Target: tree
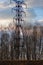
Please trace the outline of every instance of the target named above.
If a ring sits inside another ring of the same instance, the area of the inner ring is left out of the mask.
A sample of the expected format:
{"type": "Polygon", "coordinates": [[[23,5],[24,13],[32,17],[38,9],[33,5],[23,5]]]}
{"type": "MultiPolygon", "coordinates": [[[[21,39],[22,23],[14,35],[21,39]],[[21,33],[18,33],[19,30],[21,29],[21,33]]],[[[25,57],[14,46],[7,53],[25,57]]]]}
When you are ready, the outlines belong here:
{"type": "Polygon", "coordinates": [[[38,27],[34,26],[33,31],[33,38],[34,48],[33,55],[33,59],[36,60],[36,49],[37,37],[37,28],[38,27]]]}
{"type": "Polygon", "coordinates": [[[8,46],[9,41],[8,43],[9,38],[9,34],[8,36],[7,32],[3,32],[2,36],[1,37],[1,59],[8,59],[8,49],[9,51],[8,46]]]}

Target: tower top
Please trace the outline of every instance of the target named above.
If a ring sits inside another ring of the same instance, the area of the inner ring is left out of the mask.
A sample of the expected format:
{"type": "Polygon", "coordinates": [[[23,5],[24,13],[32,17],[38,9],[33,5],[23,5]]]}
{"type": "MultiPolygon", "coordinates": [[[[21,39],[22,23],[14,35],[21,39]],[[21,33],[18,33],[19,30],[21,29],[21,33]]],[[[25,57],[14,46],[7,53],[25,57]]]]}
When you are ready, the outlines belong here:
{"type": "Polygon", "coordinates": [[[12,0],[18,4],[20,4],[24,3],[24,0],[12,0]]]}

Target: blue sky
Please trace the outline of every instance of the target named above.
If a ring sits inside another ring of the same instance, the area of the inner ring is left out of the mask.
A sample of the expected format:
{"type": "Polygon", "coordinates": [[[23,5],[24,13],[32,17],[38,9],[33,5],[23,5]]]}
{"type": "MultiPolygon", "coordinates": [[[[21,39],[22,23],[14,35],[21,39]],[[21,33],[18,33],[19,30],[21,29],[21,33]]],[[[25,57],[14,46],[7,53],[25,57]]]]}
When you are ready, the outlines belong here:
{"type": "MultiPolygon", "coordinates": [[[[29,22],[30,19],[39,20],[43,20],[43,0],[27,0],[27,7],[28,5],[27,10],[28,14],[27,21],[29,22]]],[[[13,19],[13,15],[11,11],[11,6],[10,8],[6,6],[9,6],[7,5],[11,3],[9,1],[11,0],[0,0],[0,19],[3,23],[3,20],[6,20],[7,22],[8,18],[10,22],[12,17],[13,19]],[[6,7],[6,8],[5,9],[5,7],[6,7]]]]}
{"type": "Polygon", "coordinates": [[[36,16],[36,19],[43,19],[43,7],[38,7],[40,8],[36,7],[38,8],[33,8],[35,12],[36,16]]]}

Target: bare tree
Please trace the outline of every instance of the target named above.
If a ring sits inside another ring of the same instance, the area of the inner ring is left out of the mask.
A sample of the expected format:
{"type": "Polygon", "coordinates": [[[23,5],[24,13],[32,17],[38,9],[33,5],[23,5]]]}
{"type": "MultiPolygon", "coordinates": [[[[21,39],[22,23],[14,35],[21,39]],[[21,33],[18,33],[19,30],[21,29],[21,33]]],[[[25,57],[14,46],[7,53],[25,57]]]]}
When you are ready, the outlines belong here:
{"type": "Polygon", "coordinates": [[[36,28],[37,30],[36,25],[33,29],[33,36],[34,48],[33,55],[33,59],[36,60],[36,49],[37,37],[37,32],[36,28]]]}
{"type": "Polygon", "coordinates": [[[8,41],[9,35],[5,32],[4,32],[1,37],[1,59],[8,59],[8,41]]]}

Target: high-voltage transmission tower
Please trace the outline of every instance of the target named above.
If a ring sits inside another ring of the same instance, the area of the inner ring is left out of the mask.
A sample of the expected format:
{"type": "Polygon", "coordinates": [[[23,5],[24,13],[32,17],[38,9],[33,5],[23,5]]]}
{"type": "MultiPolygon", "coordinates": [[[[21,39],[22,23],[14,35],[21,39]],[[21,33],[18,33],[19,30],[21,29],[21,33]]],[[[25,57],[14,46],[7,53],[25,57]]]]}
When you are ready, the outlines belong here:
{"type": "MultiPolygon", "coordinates": [[[[13,23],[15,19],[16,21],[16,34],[17,32],[16,36],[17,34],[16,39],[16,59],[19,59],[21,49],[20,51],[21,47],[22,49],[23,43],[20,47],[20,39],[21,41],[20,32],[20,28],[22,27],[21,24],[24,20],[23,19],[23,14],[26,15],[23,7],[25,5],[26,6],[25,2],[23,1],[25,0],[12,0],[10,1],[12,4],[12,1],[16,4],[16,6],[12,8],[12,11],[13,13],[16,12],[16,14],[13,18],[13,23]]],[[[22,36],[22,38],[23,38],[23,37],[22,36]]]]}

